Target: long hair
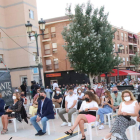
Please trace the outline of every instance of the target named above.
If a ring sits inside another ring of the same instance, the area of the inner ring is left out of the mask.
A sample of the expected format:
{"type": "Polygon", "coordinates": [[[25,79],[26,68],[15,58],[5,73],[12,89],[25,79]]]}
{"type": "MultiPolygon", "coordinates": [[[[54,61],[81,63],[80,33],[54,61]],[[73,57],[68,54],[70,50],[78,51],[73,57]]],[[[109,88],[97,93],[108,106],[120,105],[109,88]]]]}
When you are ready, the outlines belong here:
{"type": "Polygon", "coordinates": [[[108,98],[111,99],[112,98],[110,93],[107,89],[104,93],[107,93],[108,98]]]}
{"type": "Polygon", "coordinates": [[[91,101],[94,101],[98,103],[98,101],[95,95],[90,91],[86,91],[85,94],[86,95],[88,95],[91,101]]]}
{"type": "Polygon", "coordinates": [[[124,90],[122,93],[122,101],[125,101],[123,96],[124,96],[125,93],[128,93],[129,94],[132,101],[135,101],[136,100],[133,94],[130,90],[124,90]]]}

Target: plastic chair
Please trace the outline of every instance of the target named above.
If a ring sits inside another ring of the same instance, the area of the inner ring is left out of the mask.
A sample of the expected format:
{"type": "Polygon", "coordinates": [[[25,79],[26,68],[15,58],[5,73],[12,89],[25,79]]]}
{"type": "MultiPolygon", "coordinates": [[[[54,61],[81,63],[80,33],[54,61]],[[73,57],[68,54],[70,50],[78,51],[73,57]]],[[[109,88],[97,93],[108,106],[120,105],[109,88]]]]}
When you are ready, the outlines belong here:
{"type": "Polygon", "coordinates": [[[137,140],[137,125],[132,125],[134,126],[129,126],[129,127],[128,130],[129,128],[130,138],[131,140],[137,140]],[[135,130],[134,135],[133,137],[133,132],[133,130],[132,132],[133,127],[135,129],[134,132],[135,130]],[[133,138],[134,138],[135,139],[133,139],[133,138]]]}
{"type": "Polygon", "coordinates": [[[105,124],[107,124],[106,120],[106,116],[107,116],[109,125],[109,128],[111,128],[111,123],[110,116],[112,119],[112,123],[113,121],[113,113],[107,113],[109,114],[104,114],[104,118],[105,124]]]}
{"type": "Polygon", "coordinates": [[[74,125],[75,117],[79,116],[78,115],[78,109],[76,112],[72,114],[72,120],[71,121],[72,125],[74,125]]]}
{"type": "MultiPolygon", "coordinates": [[[[16,133],[17,131],[17,125],[16,120],[17,122],[16,118],[13,118],[8,120],[11,120],[13,122],[14,126],[14,129],[16,133]]],[[[24,126],[22,122],[21,121],[22,125],[23,130],[24,128],[24,126]]]]}
{"type": "MultiPolygon", "coordinates": [[[[94,125],[95,127],[97,137],[98,135],[97,127],[95,125],[95,122],[90,122],[92,123],[84,123],[85,126],[86,124],[87,130],[87,134],[91,135],[90,136],[90,140],[92,140],[92,125],[94,125]]],[[[79,131],[80,133],[79,129],[79,125],[78,128],[78,139],[79,137],[79,131]]]]}
{"type": "MultiPolygon", "coordinates": [[[[47,123],[47,129],[46,127],[48,135],[50,135],[50,123],[51,121],[53,125],[53,129],[55,132],[55,126],[53,120],[49,119],[51,120],[49,120],[45,123],[47,123]]],[[[40,124],[41,126],[41,121],[39,122],[40,124]]]]}

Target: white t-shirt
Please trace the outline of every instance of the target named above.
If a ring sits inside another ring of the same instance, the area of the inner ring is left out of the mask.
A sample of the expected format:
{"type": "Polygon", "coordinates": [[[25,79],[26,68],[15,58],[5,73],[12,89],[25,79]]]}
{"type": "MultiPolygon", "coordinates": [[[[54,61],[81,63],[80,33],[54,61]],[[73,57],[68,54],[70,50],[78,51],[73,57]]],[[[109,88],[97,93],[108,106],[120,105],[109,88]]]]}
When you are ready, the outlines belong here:
{"type": "MultiPolygon", "coordinates": [[[[74,93],[71,97],[70,95],[66,96],[65,102],[66,100],[68,102],[67,107],[68,108],[70,108],[73,104],[76,99],[77,101],[77,97],[74,93]]],[[[77,102],[76,105],[72,108],[77,108],[77,102]]]]}
{"type": "Polygon", "coordinates": [[[57,86],[58,88],[58,84],[56,83],[55,83],[53,85],[53,89],[54,91],[57,86]]]}
{"type": "Polygon", "coordinates": [[[84,95],[84,93],[81,93],[81,95],[77,94],[78,98],[82,99],[82,98],[84,95]]]}
{"type": "Polygon", "coordinates": [[[65,95],[69,95],[69,91],[68,93],[66,90],[65,95]]]}
{"type": "MultiPolygon", "coordinates": [[[[80,106],[80,111],[82,111],[86,109],[86,108],[90,108],[97,107],[98,109],[98,105],[97,102],[93,101],[89,103],[88,103],[85,101],[83,101],[81,107],[80,106]]],[[[96,111],[95,109],[94,111],[96,111]]]]}
{"type": "Polygon", "coordinates": [[[74,91],[75,94],[77,94],[77,88],[75,88],[74,91]]]}

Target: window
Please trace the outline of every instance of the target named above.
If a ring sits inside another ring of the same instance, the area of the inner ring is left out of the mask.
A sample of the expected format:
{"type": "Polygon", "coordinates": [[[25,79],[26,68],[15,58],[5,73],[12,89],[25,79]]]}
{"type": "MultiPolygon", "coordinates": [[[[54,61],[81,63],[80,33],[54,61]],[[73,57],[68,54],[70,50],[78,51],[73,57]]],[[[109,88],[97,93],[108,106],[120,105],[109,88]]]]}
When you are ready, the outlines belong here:
{"type": "Polygon", "coordinates": [[[44,38],[49,38],[49,32],[47,27],[44,32],[45,36],[44,34],[44,38]]]}
{"type": "Polygon", "coordinates": [[[27,76],[21,76],[21,84],[25,81],[28,86],[28,83],[27,76]]]}
{"type": "Polygon", "coordinates": [[[53,53],[57,53],[57,43],[52,43],[53,53]]]}
{"type": "Polygon", "coordinates": [[[34,19],[34,11],[30,10],[29,11],[29,17],[30,19],[34,19]]]}
{"type": "Polygon", "coordinates": [[[50,50],[50,44],[47,44],[44,46],[45,50],[45,54],[47,55],[51,53],[50,50]]]}
{"type": "Polygon", "coordinates": [[[3,59],[3,54],[0,54],[0,63],[3,63],[1,59],[3,59]]]}
{"type": "Polygon", "coordinates": [[[119,40],[119,31],[117,31],[117,40],[119,40]]]}
{"type": "Polygon", "coordinates": [[[39,83],[39,75],[33,75],[33,80],[37,82],[35,83],[39,83]]]}
{"type": "Polygon", "coordinates": [[[52,33],[55,32],[55,27],[51,27],[51,31],[52,33]]]}
{"type": "Polygon", "coordinates": [[[124,41],[124,37],[122,32],[121,35],[121,40],[124,41]]]}
{"type": "Polygon", "coordinates": [[[126,52],[128,55],[128,47],[126,45],[126,52]]]}
{"type": "Polygon", "coordinates": [[[55,60],[54,58],[54,69],[59,69],[59,65],[57,57],[55,60]]]}
{"type": "Polygon", "coordinates": [[[125,65],[125,58],[123,58],[123,65],[125,65]]]}
{"type": "Polygon", "coordinates": [[[46,60],[46,68],[47,70],[51,70],[52,69],[52,65],[51,60],[46,60]]]}
{"type": "Polygon", "coordinates": [[[33,52],[34,57],[33,55],[33,61],[36,61],[37,52],[33,52]]]}
{"type": "Polygon", "coordinates": [[[127,41],[127,34],[125,34],[125,41],[127,41]]]}

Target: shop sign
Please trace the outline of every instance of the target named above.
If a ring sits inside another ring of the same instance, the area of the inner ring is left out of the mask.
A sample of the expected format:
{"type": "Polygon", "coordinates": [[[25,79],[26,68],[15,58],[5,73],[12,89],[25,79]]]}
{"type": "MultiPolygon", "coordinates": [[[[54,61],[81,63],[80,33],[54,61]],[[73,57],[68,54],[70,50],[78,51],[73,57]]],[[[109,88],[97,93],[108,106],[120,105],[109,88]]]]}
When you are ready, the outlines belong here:
{"type": "Polygon", "coordinates": [[[46,77],[60,77],[61,75],[61,73],[55,73],[51,74],[46,74],[46,77]]]}

